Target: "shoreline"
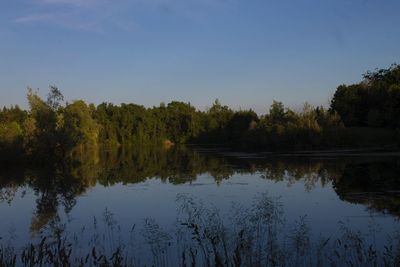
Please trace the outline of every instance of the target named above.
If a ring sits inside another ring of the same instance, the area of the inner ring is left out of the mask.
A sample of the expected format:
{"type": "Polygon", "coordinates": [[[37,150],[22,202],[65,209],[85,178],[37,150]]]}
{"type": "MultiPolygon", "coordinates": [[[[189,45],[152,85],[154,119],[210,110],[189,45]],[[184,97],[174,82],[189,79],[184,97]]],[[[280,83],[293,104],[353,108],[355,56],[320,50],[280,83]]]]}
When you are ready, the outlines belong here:
{"type": "Polygon", "coordinates": [[[353,148],[335,149],[327,149],[305,150],[279,151],[264,151],[244,150],[233,148],[228,146],[220,145],[204,145],[190,144],[185,146],[191,147],[198,151],[203,152],[226,152],[225,155],[234,156],[248,156],[252,155],[255,157],[269,157],[273,156],[280,157],[363,157],[367,156],[380,157],[400,157],[400,150],[394,146],[378,147],[353,148]]]}

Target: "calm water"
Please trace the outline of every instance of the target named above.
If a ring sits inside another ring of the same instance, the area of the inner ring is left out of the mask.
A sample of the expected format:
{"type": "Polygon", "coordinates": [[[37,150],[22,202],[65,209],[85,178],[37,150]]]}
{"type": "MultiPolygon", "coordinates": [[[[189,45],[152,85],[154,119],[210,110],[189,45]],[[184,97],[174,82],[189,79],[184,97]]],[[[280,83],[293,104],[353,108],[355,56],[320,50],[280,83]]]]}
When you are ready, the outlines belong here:
{"type": "Polygon", "coordinates": [[[321,236],[332,239],[341,237],[343,225],[355,231],[378,248],[382,248],[387,241],[399,228],[400,202],[400,158],[371,156],[319,158],[306,157],[300,158],[271,156],[260,154],[241,154],[220,150],[192,148],[175,148],[170,150],[117,151],[110,151],[99,154],[91,153],[81,156],[69,167],[42,170],[20,167],[3,167],[0,174],[0,242],[22,247],[29,242],[37,242],[57,225],[76,240],[76,245],[84,249],[93,239],[94,233],[99,233],[110,249],[118,242],[135,243],[135,250],[147,256],[146,245],[152,246],[146,231],[154,230],[154,224],[161,229],[158,235],[167,234],[169,239],[175,239],[176,227],[181,223],[183,202],[190,200],[206,211],[201,216],[205,221],[210,220],[205,216],[218,217],[229,227],[239,211],[255,211],[255,206],[263,195],[278,206],[282,222],[277,235],[280,240],[300,221],[306,223],[311,241],[321,236]],[[130,241],[133,235],[135,231],[135,242],[130,241]]]}

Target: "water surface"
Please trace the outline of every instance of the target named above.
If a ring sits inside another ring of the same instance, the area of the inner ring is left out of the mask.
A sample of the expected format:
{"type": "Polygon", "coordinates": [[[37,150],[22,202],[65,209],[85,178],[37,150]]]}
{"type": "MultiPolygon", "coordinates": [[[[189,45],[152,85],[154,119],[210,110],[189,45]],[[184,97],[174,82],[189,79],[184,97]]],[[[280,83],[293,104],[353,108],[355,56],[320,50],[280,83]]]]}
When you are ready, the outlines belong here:
{"type": "MultiPolygon", "coordinates": [[[[357,232],[378,249],[383,249],[388,237],[399,229],[400,201],[400,161],[397,157],[381,156],[371,156],[295,157],[248,153],[233,153],[225,150],[196,148],[174,148],[169,150],[107,151],[100,154],[84,154],[69,166],[46,168],[2,167],[0,177],[0,241],[21,248],[30,242],[38,242],[56,226],[75,238],[83,250],[91,243],[96,230],[107,241],[104,247],[111,249],[119,242],[129,242],[135,230],[135,250],[151,259],[151,245],[146,231],[153,231],[156,224],[161,230],[156,234],[167,233],[166,240],[175,240],[178,226],[182,225],[182,207],[190,201],[194,202],[195,208],[205,210],[201,217],[208,223],[206,216],[216,214],[227,227],[231,226],[238,211],[255,213],[269,203],[275,203],[273,208],[279,211],[279,227],[275,227],[277,239],[282,241],[294,226],[301,222],[307,225],[309,240],[316,240],[320,237],[332,240],[342,237],[344,226],[357,232]],[[270,201],[263,206],[256,206],[264,201],[263,196],[270,201]]],[[[168,246],[177,247],[168,241],[168,246]]]]}

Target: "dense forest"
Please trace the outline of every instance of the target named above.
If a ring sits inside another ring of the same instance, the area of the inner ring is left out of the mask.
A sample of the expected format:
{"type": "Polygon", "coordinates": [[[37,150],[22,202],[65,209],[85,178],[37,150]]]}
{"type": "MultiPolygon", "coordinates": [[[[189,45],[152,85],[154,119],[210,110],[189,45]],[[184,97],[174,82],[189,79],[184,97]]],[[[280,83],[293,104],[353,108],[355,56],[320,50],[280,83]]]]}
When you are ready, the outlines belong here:
{"type": "Polygon", "coordinates": [[[331,109],[339,114],[344,124],[349,127],[355,126],[360,127],[379,127],[396,129],[400,128],[400,65],[392,65],[390,68],[366,73],[362,82],[348,86],[344,85],[339,86],[336,91],[332,100],[331,109]]]}
{"type": "Polygon", "coordinates": [[[280,102],[274,101],[266,115],[259,115],[252,110],[234,110],[216,100],[207,111],[199,111],[189,103],[175,101],[150,108],[134,104],[115,105],[110,103],[103,103],[97,106],[78,100],[66,103],[62,94],[57,87],[51,86],[47,99],[41,99],[35,91],[29,88],[27,94],[29,110],[23,110],[17,106],[5,107],[0,111],[0,149],[3,160],[11,161],[27,159],[44,162],[55,159],[64,159],[84,149],[96,149],[100,147],[113,148],[149,146],[159,146],[167,144],[215,144],[244,149],[253,149],[270,151],[289,150],[306,150],[389,145],[397,146],[399,138],[398,130],[400,126],[400,65],[393,65],[389,68],[366,73],[360,83],[346,86],[342,85],[337,88],[328,109],[321,106],[314,107],[306,103],[301,111],[295,111],[287,108],[280,102]]]}

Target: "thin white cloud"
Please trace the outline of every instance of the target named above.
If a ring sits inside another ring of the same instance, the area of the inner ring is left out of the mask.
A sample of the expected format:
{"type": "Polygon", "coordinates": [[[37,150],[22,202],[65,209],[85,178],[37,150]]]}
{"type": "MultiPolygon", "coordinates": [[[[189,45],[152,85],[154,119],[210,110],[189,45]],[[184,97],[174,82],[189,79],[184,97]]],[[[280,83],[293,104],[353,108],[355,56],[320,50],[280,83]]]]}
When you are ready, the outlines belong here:
{"type": "Polygon", "coordinates": [[[166,12],[191,19],[197,19],[197,16],[204,11],[201,7],[211,7],[235,0],[35,0],[33,10],[40,13],[29,14],[15,18],[12,22],[20,24],[38,23],[43,22],[62,27],[72,29],[85,30],[101,32],[108,27],[113,29],[117,28],[123,31],[132,31],[133,24],[136,29],[137,24],[134,20],[134,14],[138,12],[141,8],[149,7],[166,12]]]}
{"type": "Polygon", "coordinates": [[[36,14],[25,16],[19,17],[11,21],[18,24],[24,24],[45,23],[51,25],[75,30],[79,30],[97,32],[102,32],[98,24],[98,21],[94,19],[85,19],[81,17],[75,15],[71,13],[46,13],[42,14],[36,14]]]}
{"type": "Polygon", "coordinates": [[[95,6],[102,3],[106,2],[106,0],[38,0],[39,3],[43,5],[49,4],[52,5],[64,5],[80,7],[90,7],[95,6]]]}
{"type": "Polygon", "coordinates": [[[19,17],[14,19],[13,22],[18,23],[25,23],[36,22],[47,21],[52,19],[56,16],[53,14],[35,14],[26,16],[19,17]]]}

